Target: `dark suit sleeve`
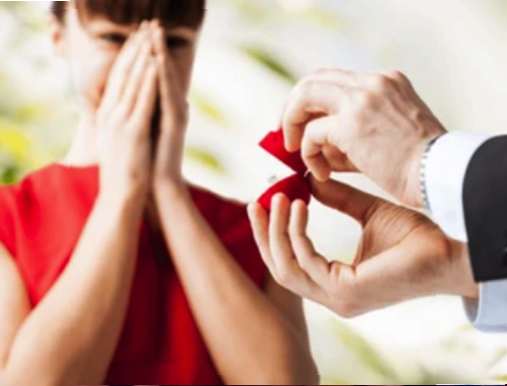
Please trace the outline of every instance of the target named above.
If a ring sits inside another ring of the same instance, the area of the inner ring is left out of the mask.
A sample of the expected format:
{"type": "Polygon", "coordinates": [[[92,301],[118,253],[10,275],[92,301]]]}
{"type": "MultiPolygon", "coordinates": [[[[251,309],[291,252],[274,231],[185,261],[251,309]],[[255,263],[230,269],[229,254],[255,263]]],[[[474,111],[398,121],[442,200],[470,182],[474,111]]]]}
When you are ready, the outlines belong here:
{"type": "Polygon", "coordinates": [[[463,201],[466,227],[468,238],[471,261],[474,275],[476,281],[484,281],[507,278],[507,136],[499,136],[489,140],[479,147],[468,165],[463,186],[463,201]]]}

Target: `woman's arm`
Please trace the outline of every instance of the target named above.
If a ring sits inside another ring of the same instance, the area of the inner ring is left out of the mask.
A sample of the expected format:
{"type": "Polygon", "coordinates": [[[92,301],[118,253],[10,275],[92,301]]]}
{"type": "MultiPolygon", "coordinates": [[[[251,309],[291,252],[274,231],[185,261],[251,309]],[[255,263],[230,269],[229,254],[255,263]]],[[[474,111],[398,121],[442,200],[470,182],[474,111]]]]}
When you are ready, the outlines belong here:
{"type": "Polygon", "coordinates": [[[3,274],[10,283],[11,294],[0,294],[0,321],[7,320],[11,323],[4,331],[10,335],[1,343],[4,362],[0,372],[2,384],[11,386],[29,384],[35,379],[39,385],[55,386],[85,383],[102,383],[107,372],[123,326],[135,269],[141,221],[149,188],[151,161],[150,127],[157,94],[157,70],[152,56],[151,32],[145,23],[125,45],[114,66],[96,118],[99,129],[100,192],[70,261],[61,275],[36,308],[20,323],[26,311],[26,299],[12,266],[12,260],[3,257],[3,274]],[[9,302],[17,302],[21,311],[14,318],[4,318],[9,311],[9,302]]]}
{"type": "MultiPolygon", "coordinates": [[[[17,332],[30,311],[30,304],[26,290],[22,279],[17,267],[6,248],[0,242],[0,371],[5,368],[10,348],[17,332]]],[[[0,378],[0,384],[4,384],[0,378]]]]}
{"type": "Polygon", "coordinates": [[[164,33],[160,25],[155,24],[154,44],[158,60],[160,97],[162,114],[154,168],[153,191],[165,238],[197,323],[218,369],[225,381],[231,384],[306,384],[315,384],[318,380],[316,368],[310,353],[307,337],[301,320],[292,320],[295,314],[291,312],[296,306],[290,306],[279,293],[274,298],[284,303],[285,307],[271,300],[260,291],[222,244],[196,207],[181,174],[182,157],[187,115],[185,95],[177,78],[173,59],[165,44],[164,33]]]}
{"type": "Polygon", "coordinates": [[[165,235],[174,263],[187,295],[194,315],[217,367],[226,382],[232,384],[317,384],[318,374],[310,352],[300,301],[272,283],[269,285],[273,301],[256,286],[222,244],[195,206],[188,191],[183,189],[163,188],[159,187],[157,194],[158,209],[165,235]]]}
{"type": "Polygon", "coordinates": [[[85,381],[95,383],[102,383],[118,340],[126,311],[135,264],[137,240],[130,236],[139,230],[140,211],[133,205],[126,203],[117,203],[99,198],[85,228],[76,250],[64,272],[39,305],[29,314],[26,292],[10,257],[4,253],[0,259],[0,280],[9,283],[6,292],[0,292],[0,320],[2,324],[2,340],[0,344],[4,359],[1,364],[2,385],[14,385],[29,384],[36,378],[38,384],[51,386],[60,385],[69,385],[85,381]]]}

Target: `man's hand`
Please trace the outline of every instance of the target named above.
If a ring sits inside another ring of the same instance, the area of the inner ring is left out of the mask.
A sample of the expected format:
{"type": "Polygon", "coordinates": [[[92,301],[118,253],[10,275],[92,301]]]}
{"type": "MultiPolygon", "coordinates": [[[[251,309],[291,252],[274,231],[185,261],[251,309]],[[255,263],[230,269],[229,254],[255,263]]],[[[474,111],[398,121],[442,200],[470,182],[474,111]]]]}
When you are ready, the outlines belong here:
{"type": "Polygon", "coordinates": [[[419,207],[423,205],[419,183],[419,170],[421,157],[427,143],[432,139],[444,133],[445,130],[429,109],[418,96],[407,78],[398,72],[382,75],[353,73],[336,69],[337,70],[322,70],[302,80],[294,90],[288,102],[284,117],[283,124],[286,146],[289,151],[302,150],[303,159],[314,176],[321,181],[326,181],[332,171],[358,171],[365,174],[381,187],[406,204],[419,207]]]}
{"type": "Polygon", "coordinates": [[[352,266],[334,262],[329,262],[317,252],[307,234],[308,211],[304,203],[298,200],[292,204],[281,194],[275,197],[269,217],[259,204],[250,204],[249,214],[257,243],[263,259],[278,283],[299,295],[320,303],[343,316],[350,317],[413,298],[441,293],[462,295],[471,298],[478,297],[478,288],[473,279],[466,246],[446,237],[440,229],[426,217],[418,212],[396,205],[338,182],[330,181],[323,183],[312,180],[313,192],[316,198],[325,204],[356,219],[362,226],[362,238],[352,266]]]}

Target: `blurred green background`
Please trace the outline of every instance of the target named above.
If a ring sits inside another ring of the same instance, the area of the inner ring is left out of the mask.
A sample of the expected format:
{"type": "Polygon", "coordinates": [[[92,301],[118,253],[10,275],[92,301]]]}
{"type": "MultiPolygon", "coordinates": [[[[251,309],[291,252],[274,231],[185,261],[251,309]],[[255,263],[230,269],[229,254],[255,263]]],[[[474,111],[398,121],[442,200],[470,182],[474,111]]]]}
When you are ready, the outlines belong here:
{"type": "MultiPolygon", "coordinates": [[[[267,187],[270,178],[288,175],[288,170],[257,148],[256,143],[269,130],[276,128],[287,96],[297,79],[321,67],[336,66],[366,71],[400,69],[412,79],[416,88],[448,128],[484,132],[503,132],[507,127],[504,111],[507,98],[507,0],[428,0],[423,2],[396,0],[209,0],[209,13],[200,49],[191,98],[192,113],[186,157],[185,172],[189,179],[225,195],[251,201],[267,187]]],[[[340,319],[317,305],[307,302],[305,306],[315,355],[325,383],[359,384],[502,383],[507,379],[507,335],[486,335],[473,330],[466,319],[459,298],[438,296],[409,302],[350,320],[340,319]]],[[[2,184],[15,183],[30,171],[62,158],[68,148],[79,114],[65,64],[53,55],[48,33],[47,2],[0,2],[0,180],[2,184]]],[[[312,203],[311,233],[319,249],[331,259],[348,260],[353,256],[359,232],[353,221],[312,203]]],[[[375,193],[384,194],[360,176],[348,176],[347,181],[375,193]]]]}

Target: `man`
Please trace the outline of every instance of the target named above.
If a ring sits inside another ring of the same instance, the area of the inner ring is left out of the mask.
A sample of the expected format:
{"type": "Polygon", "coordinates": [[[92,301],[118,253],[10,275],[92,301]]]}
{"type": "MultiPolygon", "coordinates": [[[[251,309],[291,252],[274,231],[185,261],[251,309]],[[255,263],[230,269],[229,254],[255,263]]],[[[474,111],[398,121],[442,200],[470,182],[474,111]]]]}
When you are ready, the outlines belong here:
{"type": "Polygon", "coordinates": [[[291,211],[283,197],[277,198],[269,219],[256,207],[250,207],[250,215],[259,245],[270,269],[283,285],[299,294],[320,302],[345,316],[351,316],[411,298],[436,293],[455,293],[463,296],[469,317],[477,328],[488,331],[507,331],[507,317],[502,311],[507,305],[507,280],[498,280],[507,278],[507,223],[504,219],[507,185],[501,177],[507,167],[507,136],[494,138],[459,132],[448,133],[416,93],[408,79],[402,73],[365,74],[327,68],[310,75],[298,84],[288,101],[283,123],[286,149],[290,151],[301,150],[302,156],[313,177],[312,185],[317,198],[327,204],[352,215],[362,223],[364,231],[360,249],[352,267],[326,262],[317,254],[305,232],[306,212],[301,203],[294,203],[291,211]],[[408,209],[395,206],[329,180],[332,171],[345,172],[361,172],[407,206],[429,210],[433,218],[448,235],[447,250],[443,252],[436,247],[442,239],[435,236],[435,230],[408,209]],[[392,205],[382,212],[382,221],[371,226],[371,217],[386,205],[392,205]],[[473,280],[481,283],[474,294],[473,280]],[[358,211],[367,214],[366,220],[357,216],[358,211]],[[417,219],[415,224],[411,222],[410,213],[417,219]],[[448,254],[449,259],[442,259],[442,253],[448,254]],[[395,239],[393,232],[403,233],[395,239]]]}

